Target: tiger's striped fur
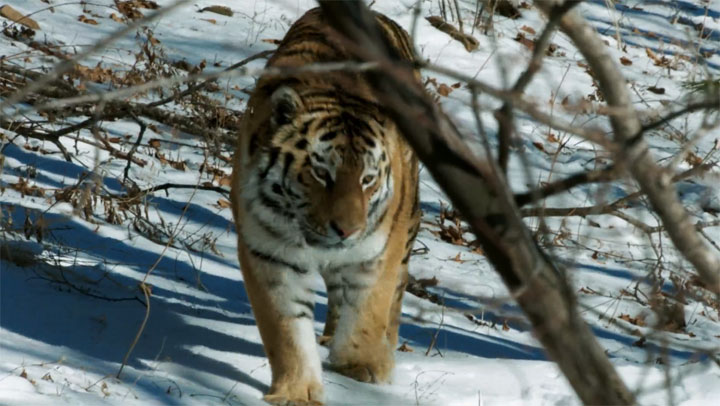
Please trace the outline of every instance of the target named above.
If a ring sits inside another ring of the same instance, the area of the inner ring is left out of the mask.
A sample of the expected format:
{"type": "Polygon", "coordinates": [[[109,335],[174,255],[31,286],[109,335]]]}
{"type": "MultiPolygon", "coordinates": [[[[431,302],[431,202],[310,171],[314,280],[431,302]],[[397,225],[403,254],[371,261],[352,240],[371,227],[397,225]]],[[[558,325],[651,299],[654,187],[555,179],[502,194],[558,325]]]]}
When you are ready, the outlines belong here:
{"type": "MultiPolygon", "coordinates": [[[[314,293],[311,287],[311,273],[320,272],[328,289],[328,311],[324,334],[330,348],[330,362],[334,370],[365,382],[385,382],[390,378],[398,335],[401,300],[408,277],[407,265],[419,224],[417,157],[381,109],[361,74],[347,72],[305,73],[288,76],[262,77],[250,99],[242,124],[234,165],[232,187],[232,207],[238,233],[238,250],[246,288],[272,370],[272,385],[265,399],[270,402],[322,403],[321,368],[313,331],[314,293]]],[[[296,67],[319,62],[347,61],[352,59],[337,34],[326,24],[319,9],[312,9],[299,19],[290,29],[267,65],[274,67],[296,67]]],[[[409,61],[413,55],[407,35],[396,23],[381,14],[375,16],[387,39],[409,61]]]]}

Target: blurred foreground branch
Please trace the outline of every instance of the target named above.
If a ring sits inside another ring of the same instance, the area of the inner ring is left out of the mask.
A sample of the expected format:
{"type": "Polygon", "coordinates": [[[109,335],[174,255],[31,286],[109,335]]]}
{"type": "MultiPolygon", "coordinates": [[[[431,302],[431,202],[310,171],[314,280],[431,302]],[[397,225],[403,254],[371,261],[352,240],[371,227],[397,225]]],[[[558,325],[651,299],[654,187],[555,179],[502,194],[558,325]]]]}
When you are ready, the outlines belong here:
{"type": "Polygon", "coordinates": [[[471,226],[489,259],[533,325],[535,335],[568,379],[583,403],[625,405],[634,403],[634,397],[619,377],[590,330],[577,311],[574,296],[563,273],[539,248],[521,219],[512,194],[499,168],[492,162],[483,162],[468,153],[454,126],[425,93],[420,84],[414,80],[413,67],[402,62],[394,50],[386,44],[367,8],[359,1],[340,2],[321,0],[320,4],[331,25],[348,38],[347,46],[361,60],[379,63],[380,69],[366,72],[366,76],[380,102],[455,206],[471,226]]]}

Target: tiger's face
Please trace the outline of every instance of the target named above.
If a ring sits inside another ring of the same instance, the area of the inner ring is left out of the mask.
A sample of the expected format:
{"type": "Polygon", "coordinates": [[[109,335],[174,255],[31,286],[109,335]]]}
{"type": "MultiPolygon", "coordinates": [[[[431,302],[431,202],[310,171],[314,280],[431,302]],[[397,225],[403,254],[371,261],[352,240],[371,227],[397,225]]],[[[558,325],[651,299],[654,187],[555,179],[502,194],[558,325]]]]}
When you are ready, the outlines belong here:
{"type": "Polygon", "coordinates": [[[372,233],[381,220],[392,192],[392,180],[388,147],[384,133],[389,130],[386,120],[367,108],[354,110],[352,100],[340,104],[336,95],[325,95],[316,91],[303,97],[290,87],[280,87],[271,97],[272,111],[269,125],[270,145],[259,152],[263,155],[260,163],[257,186],[259,203],[275,213],[274,228],[288,238],[314,246],[329,247],[346,246],[372,233]]]}

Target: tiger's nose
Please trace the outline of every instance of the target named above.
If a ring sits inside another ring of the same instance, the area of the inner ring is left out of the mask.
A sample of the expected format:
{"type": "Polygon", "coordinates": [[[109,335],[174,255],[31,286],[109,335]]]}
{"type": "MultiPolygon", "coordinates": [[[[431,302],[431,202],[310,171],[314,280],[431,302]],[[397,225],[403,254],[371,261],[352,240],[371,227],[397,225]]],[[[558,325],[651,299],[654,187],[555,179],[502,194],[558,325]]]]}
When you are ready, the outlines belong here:
{"type": "Polygon", "coordinates": [[[344,228],[338,225],[335,221],[331,221],[330,226],[337,235],[342,239],[346,239],[359,232],[361,228],[360,227],[350,228],[344,228]]]}

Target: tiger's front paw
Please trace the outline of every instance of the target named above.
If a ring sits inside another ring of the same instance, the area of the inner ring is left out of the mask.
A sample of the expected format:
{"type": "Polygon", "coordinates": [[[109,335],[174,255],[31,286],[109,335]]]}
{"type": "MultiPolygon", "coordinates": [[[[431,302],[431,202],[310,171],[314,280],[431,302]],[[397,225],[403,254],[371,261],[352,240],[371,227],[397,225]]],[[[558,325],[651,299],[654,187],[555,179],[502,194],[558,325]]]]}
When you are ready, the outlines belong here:
{"type": "Polygon", "coordinates": [[[295,382],[287,381],[274,383],[267,395],[263,397],[264,401],[272,405],[289,406],[315,406],[324,404],[323,386],[322,383],[313,381],[307,382],[295,382]]]}

